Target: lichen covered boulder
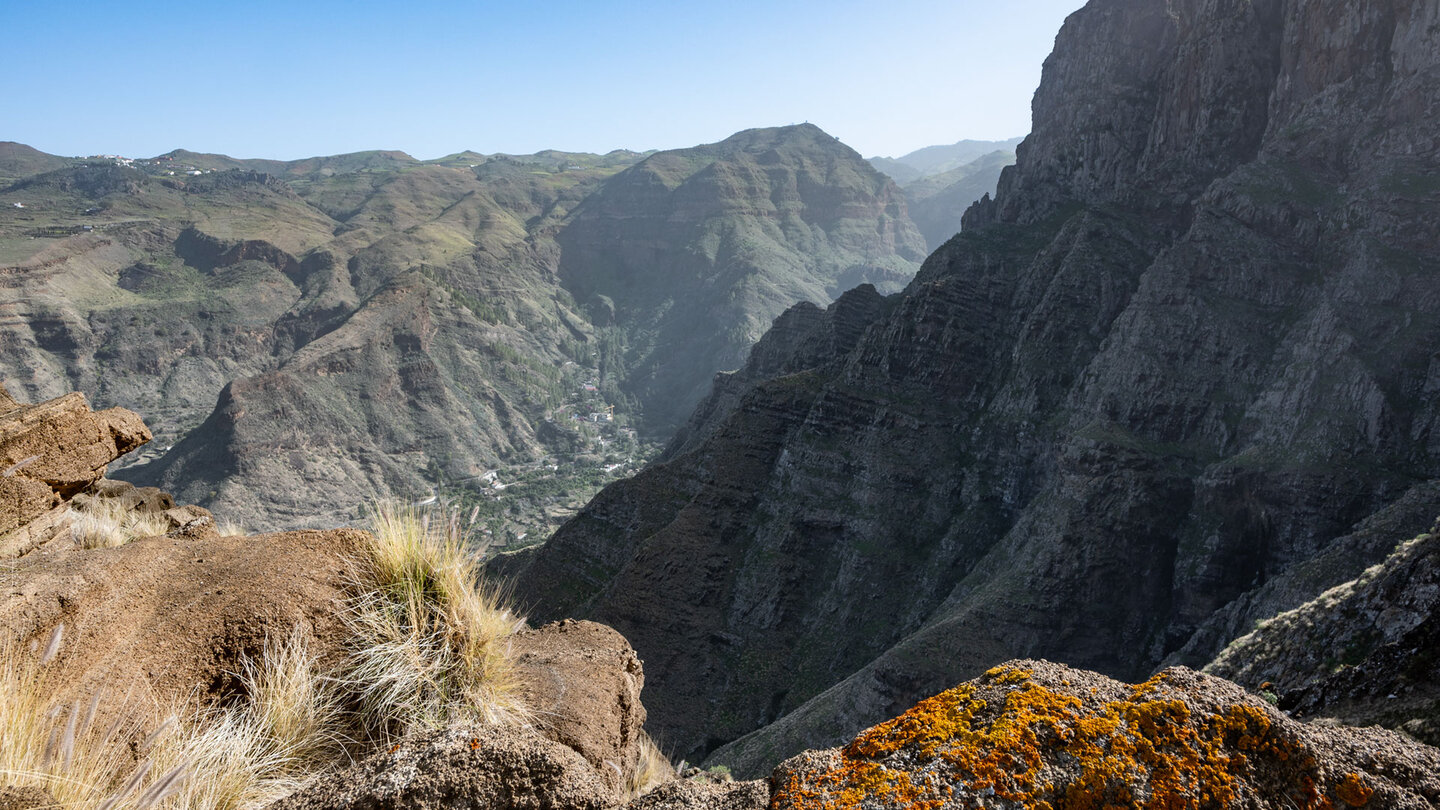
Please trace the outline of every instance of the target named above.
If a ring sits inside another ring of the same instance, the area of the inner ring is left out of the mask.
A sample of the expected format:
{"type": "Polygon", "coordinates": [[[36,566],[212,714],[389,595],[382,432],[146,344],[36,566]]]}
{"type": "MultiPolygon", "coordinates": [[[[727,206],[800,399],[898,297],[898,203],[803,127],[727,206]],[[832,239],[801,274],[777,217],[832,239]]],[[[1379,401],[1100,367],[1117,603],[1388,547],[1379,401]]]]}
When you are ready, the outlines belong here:
{"type": "Polygon", "coordinates": [[[1275,808],[1339,810],[1352,807],[1431,808],[1440,798],[1440,751],[1385,730],[1309,726],[1291,719],[1233,684],[1183,668],[1171,668],[1136,686],[1046,662],[1026,660],[999,666],[982,677],[927,699],[899,717],[866,730],[843,748],[808,752],[786,761],[772,774],[772,808],[966,808],[977,807],[1074,808],[1275,808]]]}

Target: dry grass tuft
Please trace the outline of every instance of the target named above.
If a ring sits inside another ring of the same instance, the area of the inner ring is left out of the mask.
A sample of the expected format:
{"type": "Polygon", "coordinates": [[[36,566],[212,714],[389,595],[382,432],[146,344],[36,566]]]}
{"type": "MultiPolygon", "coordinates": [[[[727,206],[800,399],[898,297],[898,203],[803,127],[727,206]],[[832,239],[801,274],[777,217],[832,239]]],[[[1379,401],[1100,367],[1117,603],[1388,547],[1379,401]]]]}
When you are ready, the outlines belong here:
{"type": "Polygon", "coordinates": [[[162,740],[155,755],[157,767],[183,768],[183,772],[204,776],[181,781],[176,788],[177,805],[194,810],[228,810],[262,806],[292,793],[307,776],[344,755],[344,739],[339,733],[345,721],[331,683],[318,672],[317,662],[298,629],[287,641],[268,639],[260,661],[246,661],[240,674],[247,698],[233,706],[189,713],[172,738],[162,740]]]}
{"type": "Polygon", "coordinates": [[[645,794],[656,788],[677,778],[675,767],[647,733],[642,731],[639,740],[640,755],[635,768],[625,779],[625,801],[629,801],[645,794]]]}
{"type": "Polygon", "coordinates": [[[163,515],[130,511],[115,500],[103,498],[90,498],[83,508],[71,508],[77,516],[71,527],[72,535],[81,546],[88,549],[118,547],[140,538],[162,535],[169,529],[169,523],[163,515]]]}
{"type": "Polygon", "coordinates": [[[222,537],[245,536],[246,532],[240,524],[227,520],[217,524],[217,534],[222,537]]]}
{"type": "Polygon", "coordinates": [[[297,628],[289,639],[283,642],[267,639],[262,660],[258,663],[247,660],[241,674],[256,723],[293,758],[308,762],[325,761],[342,753],[347,739],[337,730],[342,722],[341,699],[335,692],[333,682],[321,676],[317,658],[310,650],[301,631],[297,628]]]}
{"type": "Polygon", "coordinates": [[[228,707],[178,711],[162,721],[156,711],[143,711],[127,698],[111,709],[120,719],[103,728],[95,723],[104,697],[98,693],[85,703],[57,704],[53,697],[60,687],[33,654],[23,654],[10,647],[0,651],[0,783],[41,786],[55,797],[60,806],[101,810],[141,810],[162,805],[198,810],[230,810],[262,806],[291,793],[307,776],[343,755],[343,741],[336,732],[345,723],[334,697],[300,635],[283,642],[268,641],[260,661],[247,661],[241,676],[248,697],[228,707]],[[144,726],[154,727],[148,735],[141,734],[144,726]]]}
{"type": "Polygon", "coordinates": [[[121,781],[135,765],[126,742],[138,730],[135,721],[124,719],[102,726],[96,722],[105,695],[97,693],[88,701],[65,704],[55,699],[59,684],[47,666],[57,650],[63,634],[57,627],[44,654],[10,644],[0,645],[0,784],[31,785],[45,789],[64,807],[95,806],[104,800],[104,788],[121,781]]]}
{"type": "Polygon", "coordinates": [[[345,684],[357,692],[364,732],[381,739],[468,721],[520,724],[528,720],[507,646],[507,638],[525,625],[523,619],[507,609],[503,592],[479,581],[477,561],[467,553],[457,519],[433,524],[414,509],[390,504],[372,509],[373,539],[354,568],[354,591],[346,616],[354,641],[345,684]]]}

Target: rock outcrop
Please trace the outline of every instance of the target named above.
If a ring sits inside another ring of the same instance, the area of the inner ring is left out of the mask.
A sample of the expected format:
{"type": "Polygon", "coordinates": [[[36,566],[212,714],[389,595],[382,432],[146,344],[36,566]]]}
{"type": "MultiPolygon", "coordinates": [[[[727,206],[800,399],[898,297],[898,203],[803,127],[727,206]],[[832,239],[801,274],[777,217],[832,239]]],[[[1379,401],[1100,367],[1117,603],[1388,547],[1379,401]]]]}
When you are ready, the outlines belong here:
{"type": "Polygon", "coordinates": [[[1144,683],[1132,686],[1042,661],[1014,661],[993,669],[981,677],[923,701],[901,716],[864,731],[842,748],[809,752],[783,763],[771,776],[771,807],[780,810],[832,807],[976,808],[990,806],[1186,808],[1298,808],[1302,810],[1349,807],[1430,808],[1440,799],[1440,751],[1380,729],[1334,729],[1302,725],[1229,683],[1182,668],[1166,669],[1144,683]]]}
{"type": "Polygon", "coordinates": [[[1262,688],[1276,697],[1279,706],[1301,717],[1334,717],[1354,725],[1380,724],[1402,730],[1432,745],[1440,744],[1440,528],[1439,524],[1428,533],[1400,544],[1384,562],[1373,566],[1357,578],[1330,589],[1313,600],[1262,622],[1255,630],[1231,643],[1205,670],[1258,690],[1262,688]]]}
{"type": "Polygon", "coordinates": [[[512,810],[603,810],[616,804],[613,791],[582,756],[566,746],[522,730],[490,727],[448,729],[407,740],[387,751],[377,752],[351,767],[313,781],[289,797],[269,806],[269,810],[368,810],[373,807],[400,810],[436,810],[459,807],[480,807],[512,810]]]}
{"type": "Polygon", "coordinates": [[[534,724],[547,737],[572,749],[585,758],[614,792],[623,789],[624,776],[637,770],[646,713],[640,699],[644,680],[642,664],[626,639],[611,628],[591,622],[564,621],[517,633],[510,641],[510,653],[524,681],[524,700],[534,716],[534,724]]]}
{"type": "MultiPolygon", "coordinates": [[[[782,763],[765,779],[743,782],[678,779],[623,805],[628,810],[807,810],[811,808],[977,808],[985,806],[1321,809],[1342,807],[1429,808],[1440,799],[1440,751],[1390,731],[1308,725],[1292,719],[1234,684],[1181,667],[1169,668],[1136,686],[1044,661],[1018,659],[921,702],[903,714],[860,733],[842,747],[805,752],[782,763]]],[[[615,799],[573,751],[525,732],[459,728],[410,740],[312,784],[273,806],[274,810],[377,807],[436,808],[467,802],[499,807],[613,807],[615,799]]]]}
{"type": "MultiPolygon", "coordinates": [[[[1034,102],[1035,127],[993,198],[971,208],[964,231],[931,256],[905,293],[872,310],[857,339],[787,361],[757,353],[756,370],[727,377],[666,461],[606,490],[539,551],[518,585],[545,616],[583,615],[617,627],[645,659],[651,726],[684,757],[705,757],[753,775],[800,749],[832,744],[936,691],[1011,657],[1042,656],[1137,680],[1165,661],[1203,665],[1240,629],[1297,605],[1385,557],[1386,545],[1351,541],[1379,521],[1413,537],[1440,514],[1439,390],[1440,138],[1433,124],[1440,105],[1440,11],[1423,1],[1095,0],[1066,21],[1034,102]],[[1358,552],[1257,600],[1244,597],[1340,546],[1358,552]]],[[[785,330],[820,335],[827,317],[805,307],[779,320],[785,330]]],[[[821,345],[787,336],[773,344],[821,345]]]]}
{"type": "Polygon", "coordinates": [[[0,476],[0,557],[19,557],[55,536],[64,526],[66,514],[64,503],[101,478],[110,462],[151,440],[151,434],[137,414],[118,407],[94,413],[83,394],[71,393],[34,405],[21,405],[0,386],[0,463],[4,468],[0,476]]]}
{"type": "Polygon", "coordinates": [[[238,537],[159,536],[139,539],[116,548],[82,549],[70,542],[54,542],[11,563],[1,575],[0,628],[21,644],[44,644],[57,625],[64,624],[64,643],[50,668],[76,701],[104,691],[108,704],[130,692],[164,703],[194,696],[212,701],[235,691],[244,658],[258,659],[268,638],[285,639],[298,629],[318,657],[333,666],[343,655],[344,628],[337,607],[345,593],[347,556],[354,553],[358,533],[351,531],[311,532],[238,537]]]}

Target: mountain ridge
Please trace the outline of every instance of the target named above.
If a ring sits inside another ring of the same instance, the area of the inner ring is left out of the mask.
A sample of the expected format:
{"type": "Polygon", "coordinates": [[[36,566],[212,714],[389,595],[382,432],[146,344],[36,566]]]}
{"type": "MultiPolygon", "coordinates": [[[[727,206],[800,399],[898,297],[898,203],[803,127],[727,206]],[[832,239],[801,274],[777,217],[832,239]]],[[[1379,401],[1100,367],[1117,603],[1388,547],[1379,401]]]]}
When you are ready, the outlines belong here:
{"type": "Polygon", "coordinates": [[[479,508],[498,543],[533,542],[596,486],[645,455],[668,426],[643,411],[687,410],[704,393],[691,383],[662,404],[640,382],[641,344],[656,345],[647,329],[679,330],[693,346],[659,345],[671,365],[705,381],[724,364],[739,366],[746,346],[775,315],[802,297],[825,303],[847,285],[844,273],[899,287],[917,268],[924,246],[887,181],[817,127],[750,130],[711,148],[708,175],[655,202],[649,233],[610,228],[605,238],[620,244],[655,244],[713,270],[707,280],[677,280],[643,247],[606,265],[614,272],[653,274],[643,287],[608,291],[623,315],[618,323],[591,299],[580,305],[569,288],[591,297],[584,257],[565,256],[568,229],[584,226],[588,198],[629,179],[637,163],[688,165],[694,152],[454,156],[423,162],[399,152],[376,151],[292,161],[252,161],[179,150],[152,159],[54,160],[1,191],[0,258],[18,284],[0,302],[11,353],[4,374],[32,400],[76,388],[104,403],[121,402],[154,415],[158,448],[115,474],[162,486],[254,526],[333,525],[372,497],[420,498],[441,493],[465,511],[479,508]],[[685,326],[623,321],[650,285],[687,308],[685,326]],[[866,232],[899,232],[901,241],[855,237],[866,232]]]}

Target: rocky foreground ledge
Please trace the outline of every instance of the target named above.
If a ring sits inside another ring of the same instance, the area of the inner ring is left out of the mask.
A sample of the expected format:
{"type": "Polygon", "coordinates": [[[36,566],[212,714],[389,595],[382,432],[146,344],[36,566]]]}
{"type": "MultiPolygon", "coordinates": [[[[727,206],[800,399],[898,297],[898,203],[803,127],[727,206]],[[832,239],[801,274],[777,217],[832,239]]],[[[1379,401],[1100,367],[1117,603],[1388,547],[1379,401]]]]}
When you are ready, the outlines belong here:
{"type": "Polygon", "coordinates": [[[869,729],[842,748],[805,753],[782,764],[770,778],[771,808],[907,807],[914,808],[1024,807],[1029,808],[1430,808],[1440,801],[1440,752],[1393,731],[1308,725],[1294,720],[1231,683],[1181,667],[1167,669],[1137,686],[1043,661],[1020,660],[994,668],[981,677],[921,702],[902,716],[869,729]]]}
{"type": "MultiPolygon", "coordinates": [[[[637,797],[644,747],[641,662],[623,635],[593,622],[563,621],[509,635],[506,648],[521,680],[528,719],[502,724],[458,723],[337,761],[267,806],[276,810],[360,810],[364,808],[628,808],[632,810],[838,810],[842,808],[1274,808],[1278,810],[1343,810],[1347,808],[1429,808],[1440,804],[1440,751],[1394,731],[1302,723],[1228,681],[1182,668],[1167,669],[1137,686],[1043,661],[1014,661],[922,702],[899,717],[864,731],[843,747],[807,752],[784,762],[765,779],[734,783],[708,774],[682,780],[665,764],[637,797]]],[[[0,571],[0,625],[9,651],[42,649],[63,624],[65,644],[45,653],[56,706],[82,706],[97,694],[138,691],[152,701],[233,701],[244,662],[277,635],[301,633],[322,666],[343,656],[346,630],[340,616],[349,562],[368,534],[355,530],[288,532],[247,537],[219,535],[204,510],[176,506],[164,493],[137,490],[103,480],[105,464],[150,435],[137,415],[119,410],[92,413],[81,396],[73,395],[34,406],[0,402],[0,454],[7,466],[0,512],[9,559],[0,571]],[[127,508],[169,515],[169,530],[112,547],[86,548],[67,522],[72,503],[105,497],[127,508]]],[[[54,807],[54,798],[23,774],[0,771],[0,808],[54,807]]],[[[130,709],[97,699],[91,705],[100,727],[130,709]]],[[[136,759],[151,728],[133,727],[136,759]]]]}

